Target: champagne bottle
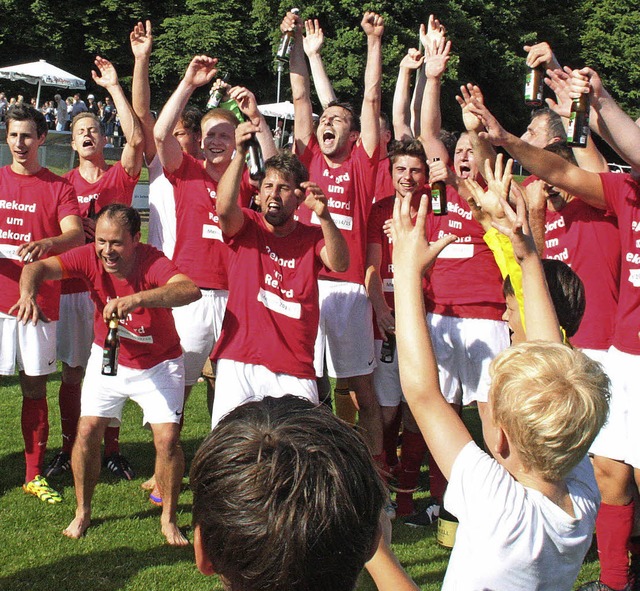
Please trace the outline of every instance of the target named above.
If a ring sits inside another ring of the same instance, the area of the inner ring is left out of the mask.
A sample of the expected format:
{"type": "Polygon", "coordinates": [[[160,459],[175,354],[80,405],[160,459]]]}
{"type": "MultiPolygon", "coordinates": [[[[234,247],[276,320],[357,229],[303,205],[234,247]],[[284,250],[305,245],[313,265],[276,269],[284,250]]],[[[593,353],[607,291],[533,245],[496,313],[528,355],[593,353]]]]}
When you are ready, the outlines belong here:
{"type": "MultiPolygon", "coordinates": [[[[444,181],[437,181],[431,184],[431,205],[433,214],[437,216],[447,215],[448,213],[447,209],[446,186],[444,181]]],[[[440,161],[440,158],[434,157],[432,162],[440,161]]]]}
{"type": "Polygon", "coordinates": [[[109,321],[107,337],[106,337],[103,349],[102,371],[102,375],[113,376],[117,375],[118,363],[118,357],[120,342],[118,331],[119,320],[114,314],[109,321]]]}
{"type": "MultiPolygon", "coordinates": [[[[288,62],[290,55],[294,42],[294,31],[286,31],[282,36],[281,40],[276,56],[276,60],[283,62],[288,62]]],[[[292,8],[291,11],[294,15],[299,15],[299,8],[292,8]]]]}
{"type": "Polygon", "coordinates": [[[567,132],[567,145],[573,148],[584,148],[587,146],[589,131],[589,120],[590,102],[588,93],[582,93],[579,98],[575,98],[572,103],[567,132]]]}
{"type": "Polygon", "coordinates": [[[524,96],[525,104],[529,106],[533,106],[537,107],[543,105],[543,72],[541,68],[535,67],[537,68],[529,68],[526,77],[524,96]]]}

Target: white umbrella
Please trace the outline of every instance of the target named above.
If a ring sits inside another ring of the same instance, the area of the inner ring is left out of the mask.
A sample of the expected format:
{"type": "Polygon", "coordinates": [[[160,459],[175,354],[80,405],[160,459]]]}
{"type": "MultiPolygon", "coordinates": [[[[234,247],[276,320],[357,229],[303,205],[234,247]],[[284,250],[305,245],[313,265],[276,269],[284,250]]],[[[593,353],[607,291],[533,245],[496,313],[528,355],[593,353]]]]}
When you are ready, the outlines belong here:
{"type": "Polygon", "coordinates": [[[38,86],[36,102],[36,107],[39,107],[40,95],[41,86],[49,86],[73,89],[85,89],[85,80],[79,78],[59,68],[48,63],[44,59],[39,61],[0,68],[0,77],[14,81],[22,80],[38,86]]]}
{"type": "MultiPolygon", "coordinates": [[[[263,115],[269,117],[274,117],[279,119],[294,120],[294,107],[292,101],[282,101],[282,102],[259,105],[258,108],[263,115]]],[[[318,118],[317,114],[313,114],[314,119],[318,118]]]]}

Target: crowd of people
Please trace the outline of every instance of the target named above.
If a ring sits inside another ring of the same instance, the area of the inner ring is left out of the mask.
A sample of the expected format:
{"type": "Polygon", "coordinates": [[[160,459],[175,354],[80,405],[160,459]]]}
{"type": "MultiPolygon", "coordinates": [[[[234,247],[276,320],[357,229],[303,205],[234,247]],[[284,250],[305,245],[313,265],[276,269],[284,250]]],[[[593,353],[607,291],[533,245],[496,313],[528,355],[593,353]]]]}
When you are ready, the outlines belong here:
{"type": "Polygon", "coordinates": [[[134,65],[130,102],[110,61],[97,56],[92,80],[106,91],[105,105],[74,99],[71,112],[58,94],[54,105],[56,129],[67,124],[80,165],[60,179],[39,164],[38,151],[52,122],[42,112],[22,103],[6,109],[7,142],[14,161],[0,170],[0,300],[0,374],[20,373],[26,468],[23,490],[50,504],[63,500],[52,483],[59,474],[72,469],[78,508],[64,535],[81,538],[91,525],[91,502],[102,464],[124,479],[134,479],[134,469],[120,452],[118,428],[128,398],[140,405],[156,449],[155,473],[143,485],[161,510],[161,531],[170,546],[189,544],[175,517],[185,461],[179,441],[186,399],[202,374],[206,377],[212,430],[191,464],[196,564],[204,574],[218,573],[229,589],[352,589],[364,565],[380,590],[417,589],[390,550],[390,519],[402,517],[409,526],[429,526],[445,512],[460,522],[442,589],[572,589],[596,529],[601,577],[580,587],[583,591],[640,590],[640,532],[633,529],[639,452],[636,372],[640,369],[640,187],[639,126],[618,107],[593,69],[563,70],[547,42],[525,47],[527,67],[543,71],[555,97],[534,112],[522,138],[508,133],[490,112],[478,85],[462,85],[458,98],[465,129],[456,134],[441,129],[440,89],[452,49],[444,26],[433,16],[420,28],[421,50],[409,48],[399,66],[391,119],[380,111],[384,18],[366,11],[361,22],[367,49],[361,107],[337,99],[321,58],[324,35],[319,23],[288,12],[280,30],[293,38],[288,67],[295,115],[289,149],[279,149],[251,90],[217,79],[218,58],[195,55],[156,120],[151,109],[149,70],[153,41],[150,22],[136,24],[130,36],[134,65]],[[633,167],[634,174],[612,174],[593,141],[572,149],[565,140],[576,124],[574,103],[590,97],[590,127],[633,167]],[[61,361],[60,409],[63,447],[45,467],[48,433],[47,376],[55,371],[61,361]],[[140,217],[130,204],[143,164],[149,168],[149,245],[140,241],[140,217]],[[103,154],[114,133],[111,113],[117,112],[126,141],[119,163],[108,165],[103,154]],[[117,375],[105,375],[103,345],[111,324],[120,337],[117,375]],[[223,96],[221,105],[204,113],[189,102],[196,88],[210,85],[223,96]],[[462,406],[478,406],[485,448],[476,445],[460,417],[462,406]],[[413,498],[424,459],[428,459],[430,502],[418,509],[413,498]],[[532,173],[518,184],[508,154],[532,173]],[[316,124],[311,99],[312,80],[323,110],[316,124]],[[326,377],[336,379],[332,398],[326,377]]]}

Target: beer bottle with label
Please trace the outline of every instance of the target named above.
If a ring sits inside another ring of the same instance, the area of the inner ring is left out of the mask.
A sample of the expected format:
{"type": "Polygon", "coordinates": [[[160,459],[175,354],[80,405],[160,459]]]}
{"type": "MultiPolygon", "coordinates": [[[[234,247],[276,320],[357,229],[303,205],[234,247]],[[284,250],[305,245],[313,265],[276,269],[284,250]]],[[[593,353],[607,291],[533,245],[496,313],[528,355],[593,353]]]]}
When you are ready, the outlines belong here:
{"type": "MultiPolygon", "coordinates": [[[[286,31],[282,36],[280,44],[276,55],[276,59],[281,62],[288,62],[290,55],[294,42],[294,31],[286,31]]],[[[299,15],[299,8],[292,8],[291,11],[294,15],[299,15]]]]}
{"type": "MultiPolygon", "coordinates": [[[[433,214],[437,216],[447,215],[446,184],[442,181],[437,181],[431,184],[431,205],[433,214]]],[[[440,161],[440,158],[434,157],[432,162],[440,161]]]]}
{"type": "Polygon", "coordinates": [[[525,84],[524,96],[525,104],[529,106],[533,106],[537,107],[543,105],[543,80],[544,78],[542,69],[538,67],[534,68],[528,68],[525,84]]]}
{"type": "Polygon", "coordinates": [[[107,337],[106,337],[103,349],[102,371],[102,375],[111,376],[117,375],[118,363],[118,357],[120,342],[118,332],[119,320],[114,314],[109,321],[107,337]]]}
{"type": "Polygon", "coordinates": [[[573,148],[584,148],[587,146],[589,131],[589,120],[590,102],[588,94],[584,93],[578,98],[573,99],[567,131],[567,145],[573,148]]]}
{"type": "MultiPolygon", "coordinates": [[[[212,86],[209,99],[206,106],[207,110],[219,107],[221,103],[225,93],[223,88],[218,88],[214,90],[212,86]]],[[[229,78],[230,76],[229,72],[224,72],[220,78],[224,83],[228,83],[229,78]]]]}
{"type": "Polygon", "coordinates": [[[389,332],[385,330],[386,341],[384,340],[382,341],[381,352],[380,360],[384,363],[392,363],[395,355],[396,347],[396,336],[394,332],[389,332]]]}

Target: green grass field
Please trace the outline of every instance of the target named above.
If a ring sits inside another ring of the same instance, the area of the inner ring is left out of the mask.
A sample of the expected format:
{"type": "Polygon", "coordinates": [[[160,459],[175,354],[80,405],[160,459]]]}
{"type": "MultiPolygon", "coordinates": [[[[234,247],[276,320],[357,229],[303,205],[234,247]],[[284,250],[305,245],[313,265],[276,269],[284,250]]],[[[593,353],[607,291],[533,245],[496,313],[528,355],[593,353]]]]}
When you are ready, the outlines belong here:
{"type": "MultiPolygon", "coordinates": [[[[154,456],[150,433],[141,427],[141,412],[134,403],[126,405],[120,439],[123,453],[129,458],[138,473],[133,482],[119,481],[104,469],[93,502],[93,522],[85,537],[79,540],[69,540],[60,534],[73,517],[75,507],[72,477],[68,473],[53,482],[65,498],[59,505],[48,505],[22,492],[21,485],[24,474],[23,444],[20,429],[21,396],[16,377],[0,377],[0,414],[3,418],[3,428],[0,432],[0,525],[0,591],[31,591],[37,589],[64,591],[152,591],[222,589],[217,578],[206,579],[195,568],[191,547],[182,549],[167,546],[159,528],[160,509],[151,505],[140,484],[152,474],[154,456]]],[[[416,529],[405,526],[399,518],[394,524],[393,547],[403,565],[423,590],[439,590],[450,552],[435,542],[435,526],[416,529]]],[[[183,442],[188,465],[209,427],[205,389],[201,383],[195,387],[187,405],[183,442]]],[[[59,374],[53,374],[48,390],[50,425],[48,461],[59,447],[61,439],[57,394],[59,386],[59,374]]],[[[191,497],[186,478],[179,502],[179,524],[192,538],[190,506],[191,497]]],[[[595,554],[592,550],[581,577],[582,583],[596,575],[595,554]]],[[[477,411],[470,409],[465,412],[465,419],[476,436],[480,433],[477,411]]],[[[367,575],[363,574],[358,585],[358,591],[370,591],[375,588],[367,575]]],[[[425,504],[428,494],[422,491],[418,496],[420,506],[425,504]]],[[[427,473],[422,473],[421,484],[427,486],[427,473]]]]}

